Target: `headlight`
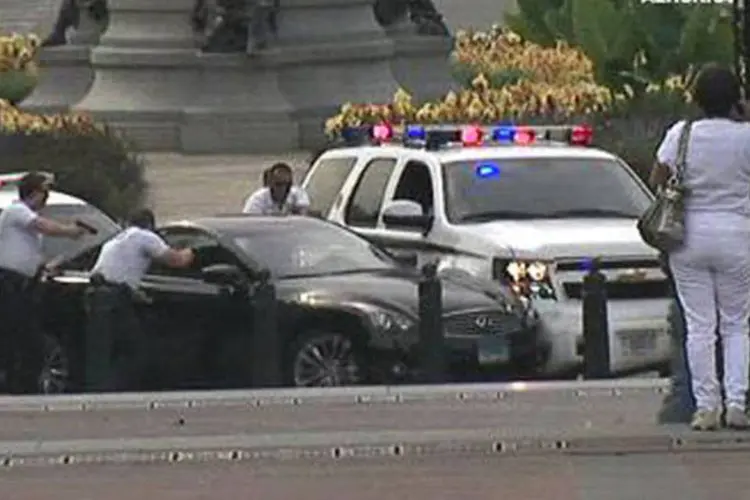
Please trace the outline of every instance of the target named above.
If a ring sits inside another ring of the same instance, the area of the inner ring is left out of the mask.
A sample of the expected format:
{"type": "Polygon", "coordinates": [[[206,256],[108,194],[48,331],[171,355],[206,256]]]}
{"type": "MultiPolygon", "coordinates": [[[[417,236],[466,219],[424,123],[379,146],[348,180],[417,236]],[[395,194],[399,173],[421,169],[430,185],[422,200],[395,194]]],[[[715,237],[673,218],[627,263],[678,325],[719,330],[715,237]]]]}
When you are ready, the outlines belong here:
{"type": "Polygon", "coordinates": [[[550,272],[552,264],[548,262],[538,261],[510,261],[497,259],[494,266],[496,278],[507,280],[513,289],[519,296],[531,299],[555,299],[556,295],[551,281],[550,272]]]}
{"type": "Polygon", "coordinates": [[[371,323],[374,328],[382,332],[405,332],[411,329],[415,324],[415,322],[406,316],[397,312],[377,309],[372,309],[368,314],[371,323]]]}

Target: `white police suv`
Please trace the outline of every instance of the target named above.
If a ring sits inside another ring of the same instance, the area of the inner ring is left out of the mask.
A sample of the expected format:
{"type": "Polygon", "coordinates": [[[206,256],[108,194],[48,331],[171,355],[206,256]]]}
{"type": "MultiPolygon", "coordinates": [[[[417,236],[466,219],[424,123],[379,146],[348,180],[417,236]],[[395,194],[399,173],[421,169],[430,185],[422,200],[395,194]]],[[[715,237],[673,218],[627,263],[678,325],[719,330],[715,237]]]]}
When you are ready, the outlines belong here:
{"type": "Polygon", "coordinates": [[[636,220],[652,200],[646,186],[620,157],[591,147],[592,130],[585,126],[413,126],[397,127],[381,125],[343,130],[344,147],[326,150],[309,169],[302,183],[311,198],[311,211],[350,228],[394,252],[417,251],[421,263],[439,258],[443,268],[458,268],[478,277],[509,281],[521,296],[530,299],[540,314],[553,351],[544,370],[550,375],[578,371],[582,364],[582,281],[592,259],[599,259],[607,281],[611,373],[616,374],[665,368],[669,353],[667,326],[669,286],[655,251],[643,243],[636,229],[636,220]]]}

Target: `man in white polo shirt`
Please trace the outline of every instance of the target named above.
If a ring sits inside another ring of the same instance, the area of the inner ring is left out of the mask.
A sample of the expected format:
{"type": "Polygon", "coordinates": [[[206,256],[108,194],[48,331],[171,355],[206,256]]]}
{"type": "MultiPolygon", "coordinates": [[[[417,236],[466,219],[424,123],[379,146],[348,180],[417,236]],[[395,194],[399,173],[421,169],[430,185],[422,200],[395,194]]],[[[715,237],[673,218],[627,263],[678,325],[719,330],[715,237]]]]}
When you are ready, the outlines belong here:
{"type": "Polygon", "coordinates": [[[137,388],[142,376],[146,353],[142,341],[144,333],[136,315],[135,302],[144,298],[139,290],[141,281],[154,261],[171,268],[185,268],[191,266],[196,258],[192,249],[172,249],[155,231],[155,216],[151,210],[143,209],[133,214],[128,221],[129,227],[103,245],[96,262],[91,271],[90,285],[87,290],[85,303],[87,316],[85,390],[96,392],[107,392],[137,388]]]}
{"type": "Polygon", "coordinates": [[[5,371],[8,390],[13,393],[29,393],[38,391],[37,382],[43,362],[42,338],[39,323],[39,312],[35,306],[34,279],[43,264],[42,236],[77,238],[85,233],[86,229],[76,224],[64,224],[42,217],[38,213],[46,204],[49,195],[50,179],[42,173],[29,173],[22,178],[18,186],[19,199],[0,212],[0,370],[5,371]]]}
{"type": "Polygon", "coordinates": [[[264,184],[267,179],[267,185],[251,194],[246,201],[242,213],[258,215],[284,215],[295,214],[302,215],[306,214],[310,204],[309,197],[302,188],[293,185],[293,172],[290,166],[285,163],[275,163],[264,175],[264,184]]]}

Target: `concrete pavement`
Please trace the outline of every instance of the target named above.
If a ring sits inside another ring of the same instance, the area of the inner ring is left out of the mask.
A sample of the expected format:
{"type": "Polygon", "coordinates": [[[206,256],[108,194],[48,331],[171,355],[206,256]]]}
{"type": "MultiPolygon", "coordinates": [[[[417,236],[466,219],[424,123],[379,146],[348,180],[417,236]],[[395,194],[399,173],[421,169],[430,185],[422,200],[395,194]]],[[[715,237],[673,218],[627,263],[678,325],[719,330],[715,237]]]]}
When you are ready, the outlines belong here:
{"type": "Polygon", "coordinates": [[[247,195],[260,186],[262,171],[274,163],[280,161],[285,161],[294,167],[296,179],[300,180],[308,165],[311,155],[305,151],[278,155],[196,156],[184,156],[176,154],[146,154],[147,163],[146,177],[150,185],[150,200],[156,209],[158,218],[163,221],[193,215],[210,215],[221,213],[239,212],[247,195]]]}
{"type": "Polygon", "coordinates": [[[114,500],[149,499],[212,500],[219,497],[328,500],[333,498],[443,500],[464,496],[475,499],[526,498],[541,500],[640,500],[647,497],[668,500],[745,500],[750,484],[747,468],[750,463],[750,434],[723,432],[695,434],[680,426],[655,426],[653,417],[666,386],[663,381],[635,379],[586,383],[543,383],[458,386],[353,388],[324,390],[291,390],[0,398],[0,498],[19,500],[46,500],[52,491],[58,500],[114,500]]]}

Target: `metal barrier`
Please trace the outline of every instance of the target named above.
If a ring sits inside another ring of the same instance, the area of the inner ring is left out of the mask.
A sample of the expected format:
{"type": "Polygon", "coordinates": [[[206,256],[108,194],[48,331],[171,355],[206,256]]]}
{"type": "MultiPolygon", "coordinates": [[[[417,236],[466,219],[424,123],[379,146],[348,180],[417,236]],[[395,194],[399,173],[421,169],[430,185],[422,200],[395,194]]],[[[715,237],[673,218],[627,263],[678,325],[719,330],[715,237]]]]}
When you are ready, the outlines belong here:
{"type": "Polygon", "coordinates": [[[445,382],[446,368],[445,343],[442,318],[442,284],[440,279],[437,275],[437,264],[431,263],[422,267],[422,276],[418,286],[419,302],[419,341],[420,369],[425,383],[438,383],[445,382]]]}
{"type": "Polygon", "coordinates": [[[610,373],[609,325],[607,311],[606,277],[601,271],[599,259],[594,259],[588,273],[583,280],[582,299],[583,331],[584,377],[587,379],[608,378],[610,373]]]}
{"type": "Polygon", "coordinates": [[[261,274],[259,283],[253,295],[254,303],[253,314],[254,326],[251,349],[252,355],[252,386],[265,388],[272,387],[278,387],[283,385],[283,377],[282,358],[284,350],[281,333],[279,329],[278,318],[278,304],[275,287],[271,279],[270,272],[265,271],[261,274]]]}

